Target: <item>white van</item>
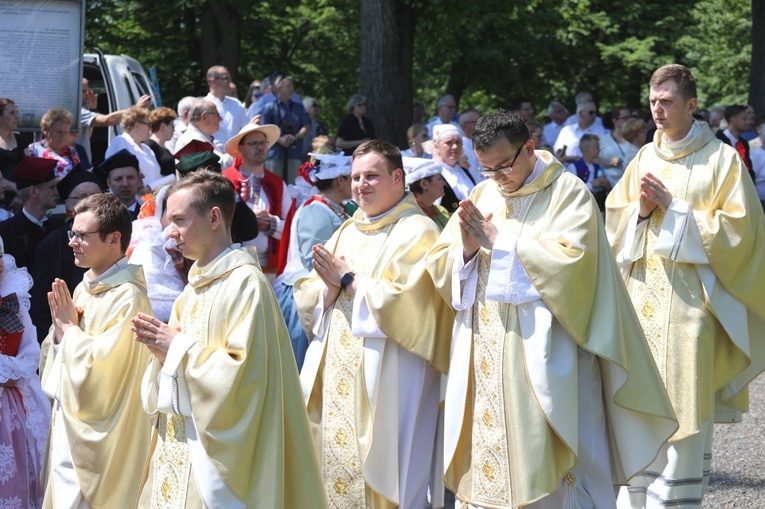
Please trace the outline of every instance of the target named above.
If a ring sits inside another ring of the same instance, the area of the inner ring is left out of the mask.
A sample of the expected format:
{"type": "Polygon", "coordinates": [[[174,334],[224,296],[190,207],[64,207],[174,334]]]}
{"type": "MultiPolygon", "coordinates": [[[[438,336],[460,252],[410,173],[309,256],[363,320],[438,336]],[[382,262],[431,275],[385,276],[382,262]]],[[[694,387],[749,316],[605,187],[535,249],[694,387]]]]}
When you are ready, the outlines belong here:
{"type": "MultiPolygon", "coordinates": [[[[88,80],[90,88],[98,94],[97,112],[105,114],[125,109],[135,104],[141,96],[149,94],[152,98],[152,104],[156,106],[156,97],[149,77],[141,64],[132,57],[124,55],[106,55],[96,49],[96,53],[85,54],[83,60],[83,77],[88,80]]],[[[118,125],[110,127],[95,128],[90,139],[92,159],[93,164],[102,160],[107,147],[111,140],[122,132],[122,128],[118,125]]]]}

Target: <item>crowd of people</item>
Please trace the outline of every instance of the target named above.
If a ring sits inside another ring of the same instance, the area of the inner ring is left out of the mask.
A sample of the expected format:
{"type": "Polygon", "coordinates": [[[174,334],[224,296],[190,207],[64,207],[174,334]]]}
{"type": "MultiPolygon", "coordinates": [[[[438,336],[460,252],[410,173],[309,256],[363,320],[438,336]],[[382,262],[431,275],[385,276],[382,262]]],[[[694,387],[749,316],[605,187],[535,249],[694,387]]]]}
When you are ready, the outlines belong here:
{"type": "Polygon", "coordinates": [[[176,110],[151,107],[148,95],[131,108],[105,115],[91,111],[96,96],[83,79],[83,108],[78,122],[63,108],[53,107],[41,118],[42,139],[25,148],[15,132],[18,113],[11,99],[0,99],[0,194],[5,193],[0,238],[0,507],[418,508],[433,507],[534,509],[699,507],[709,479],[713,423],[739,421],[747,408],[747,386],[765,367],[765,272],[755,254],[765,248],[765,117],[755,122],[753,108],[739,104],[699,111],[694,77],[681,65],[656,69],[649,82],[650,117],[618,105],[600,113],[591,93],[577,94],[575,113],[553,100],[542,120],[523,98],[500,112],[458,111],[454,96],[440,97],[432,120],[418,119],[407,131],[408,149],[377,139],[364,95],[352,96],[335,138],[319,118],[319,101],[295,95],[293,77],[280,72],[251,84],[244,102],[237,100],[228,69],[217,65],[207,71],[208,96],[181,99],[176,110]],[[123,128],[94,167],[88,139],[92,128],[118,124],[123,128]]]}

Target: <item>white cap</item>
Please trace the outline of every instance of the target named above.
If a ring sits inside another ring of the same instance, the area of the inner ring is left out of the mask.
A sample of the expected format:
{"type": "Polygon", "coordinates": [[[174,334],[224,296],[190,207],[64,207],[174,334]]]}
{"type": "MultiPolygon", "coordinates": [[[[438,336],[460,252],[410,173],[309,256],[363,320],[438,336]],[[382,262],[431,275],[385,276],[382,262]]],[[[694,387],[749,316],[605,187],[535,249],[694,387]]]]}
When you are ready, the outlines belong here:
{"type": "Polygon", "coordinates": [[[452,124],[439,124],[432,127],[432,139],[423,142],[422,147],[425,152],[432,155],[435,151],[435,145],[444,138],[448,136],[457,136],[462,137],[462,132],[460,128],[452,124]]]}
{"type": "Polygon", "coordinates": [[[429,159],[410,157],[402,157],[405,175],[405,182],[407,186],[411,185],[413,183],[428,177],[442,173],[442,165],[436,161],[429,159]]]}
{"type": "Polygon", "coordinates": [[[310,153],[308,155],[313,157],[320,163],[312,173],[312,179],[326,180],[330,180],[340,176],[351,175],[351,156],[328,154],[322,154],[310,153]]]}

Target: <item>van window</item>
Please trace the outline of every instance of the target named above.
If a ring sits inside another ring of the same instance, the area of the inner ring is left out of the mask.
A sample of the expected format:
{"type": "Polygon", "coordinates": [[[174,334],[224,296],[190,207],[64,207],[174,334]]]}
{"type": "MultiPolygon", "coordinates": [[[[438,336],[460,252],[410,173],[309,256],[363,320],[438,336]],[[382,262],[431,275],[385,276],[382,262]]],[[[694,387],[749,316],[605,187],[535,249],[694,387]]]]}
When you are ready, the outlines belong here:
{"type": "Polygon", "coordinates": [[[133,93],[133,89],[131,85],[131,81],[128,75],[125,75],[123,78],[125,82],[125,86],[127,90],[130,97],[130,101],[129,104],[134,105],[137,103],[137,99],[133,93]]]}
{"type": "Polygon", "coordinates": [[[133,77],[141,95],[150,95],[150,85],[146,81],[145,76],[137,72],[131,71],[133,77]]]}

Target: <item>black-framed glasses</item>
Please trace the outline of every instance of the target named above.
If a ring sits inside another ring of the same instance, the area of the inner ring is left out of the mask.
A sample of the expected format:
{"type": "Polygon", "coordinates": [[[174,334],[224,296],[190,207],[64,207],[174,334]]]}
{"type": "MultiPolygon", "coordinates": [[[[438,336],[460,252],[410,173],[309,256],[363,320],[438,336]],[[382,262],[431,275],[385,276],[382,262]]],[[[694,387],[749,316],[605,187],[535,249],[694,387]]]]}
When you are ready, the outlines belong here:
{"type": "Polygon", "coordinates": [[[487,169],[479,165],[479,172],[483,175],[489,177],[502,173],[510,172],[514,171],[512,167],[516,161],[528,140],[525,140],[520,146],[516,152],[511,162],[507,165],[503,167],[495,169],[487,169]]]}
{"type": "Polygon", "coordinates": [[[83,242],[85,236],[97,233],[101,233],[100,231],[84,232],[77,232],[73,230],[69,230],[67,234],[70,241],[75,240],[79,243],[83,242]]]}
{"type": "Polygon", "coordinates": [[[249,147],[260,148],[267,148],[269,144],[268,141],[258,141],[256,142],[251,142],[241,143],[241,145],[249,147]]]}

